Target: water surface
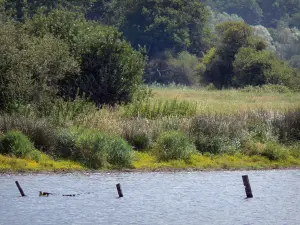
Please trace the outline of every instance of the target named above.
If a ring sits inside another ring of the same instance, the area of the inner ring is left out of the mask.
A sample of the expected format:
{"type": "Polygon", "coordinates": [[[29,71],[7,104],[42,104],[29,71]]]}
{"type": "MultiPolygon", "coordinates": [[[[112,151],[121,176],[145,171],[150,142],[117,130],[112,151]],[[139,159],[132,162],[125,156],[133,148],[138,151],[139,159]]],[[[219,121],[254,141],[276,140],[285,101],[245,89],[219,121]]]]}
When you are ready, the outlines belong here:
{"type": "Polygon", "coordinates": [[[0,225],[48,225],[61,224],[65,225],[114,224],[160,224],[164,225],[171,224],[194,224],[239,225],[243,224],[300,225],[300,170],[285,170],[281,171],[192,172],[162,173],[121,173],[52,175],[4,175],[0,176],[0,225]],[[243,174],[248,174],[254,195],[254,199],[245,199],[245,193],[242,178],[243,174]],[[121,183],[125,198],[117,199],[116,183],[121,183]],[[17,179],[28,197],[21,198],[15,183],[17,179]],[[39,197],[39,190],[54,193],[49,197],[39,197]],[[76,194],[76,197],[63,197],[64,194],[76,194]]]}

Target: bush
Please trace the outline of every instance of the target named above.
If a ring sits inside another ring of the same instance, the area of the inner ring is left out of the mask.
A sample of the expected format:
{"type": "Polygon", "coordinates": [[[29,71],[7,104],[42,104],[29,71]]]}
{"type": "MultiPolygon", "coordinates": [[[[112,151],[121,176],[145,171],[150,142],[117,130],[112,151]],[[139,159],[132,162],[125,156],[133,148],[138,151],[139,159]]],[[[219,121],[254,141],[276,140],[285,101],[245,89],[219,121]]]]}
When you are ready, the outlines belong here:
{"type": "Polygon", "coordinates": [[[269,159],[270,160],[276,161],[281,160],[286,160],[288,157],[290,153],[288,150],[279,144],[273,141],[270,141],[264,144],[259,142],[255,142],[251,141],[246,144],[244,150],[243,148],[243,152],[247,155],[251,156],[256,155],[260,155],[265,157],[269,159]]]}
{"type": "Polygon", "coordinates": [[[285,149],[277,143],[273,142],[268,142],[265,147],[261,153],[261,155],[266,157],[270,160],[278,161],[279,160],[286,160],[288,158],[289,154],[288,150],[285,149]]]}
{"type": "Polygon", "coordinates": [[[43,36],[49,33],[55,37],[61,39],[68,44],[73,56],[77,58],[80,63],[80,74],[75,77],[66,77],[60,84],[61,90],[60,94],[65,97],[70,98],[74,97],[79,89],[81,94],[85,93],[85,96],[99,106],[103,104],[114,104],[131,101],[132,96],[142,82],[142,77],[144,68],[145,60],[141,52],[134,50],[128,42],[122,39],[122,35],[115,28],[99,24],[99,23],[86,20],[83,14],[76,13],[64,10],[55,9],[46,15],[42,14],[35,14],[32,18],[26,22],[26,28],[32,34],[38,36],[43,36]]]}
{"type": "Polygon", "coordinates": [[[238,87],[243,87],[249,85],[256,85],[273,84],[281,86],[283,84],[292,88],[297,86],[298,84],[295,85],[295,80],[294,78],[299,76],[296,71],[283,62],[277,59],[274,53],[270,52],[266,50],[260,51],[247,47],[249,48],[241,48],[235,56],[235,60],[233,64],[235,76],[233,77],[234,85],[238,87]]]}
{"type": "Polygon", "coordinates": [[[89,131],[83,131],[78,137],[76,141],[76,149],[77,147],[80,155],[79,161],[80,161],[90,168],[97,169],[110,166],[117,167],[128,167],[131,165],[132,157],[133,152],[131,147],[121,138],[107,135],[102,133],[89,131]]]}
{"type": "Polygon", "coordinates": [[[198,151],[202,153],[209,152],[207,153],[216,154],[224,154],[222,153],[231,154],[236,153],[241,145],[240,140],[238,139],[232,141],[225,137],[220,136],[214,137],[208,137],[202,136],[204,137],[198,137],[195,141],[195,145],[198,151]]]}
{"type": "Polygon", "coordinates": [[[108,151],[107,162],[115,167],[130,167],[133,156],[133,152],[131,146],[123,139],[119,137],[115,137],[111,136],[109,137],[107,137],[107,139],[109,147],[107,151],[108,151]]]}
{"type": "Polygon", "coordinates": [[[78,150],[76,147],[76,141],[79,134],[77,132],[73,132],[66,129],[64,130],[63,130],[58,134],[57,145],[55,150],[55,154],[56,156],[68,159],[78,160],[80,159],[80,155],[78,150]]]}
{"type": "Polygon", "coordinates": [[[6,135],[2,136],[0,139],[0,153],[2,154],[6,154],[11,155],[22,158],[26,157],[29,154],[34,151],[34,146],[26,136],[21,132],[12,130],[12,131],[7,132],[6,135]]]}
{"type": "Polygon", "coordinates": [[[75,73],[79,72],[79,66],[74,57],[70,56],[69,47],[63,41],[48,34],[41,37],[29,36],[20,24],[9,22],[4,23],[0,21],[1,34],[0,35],[0,71],[1,86],[0,89],[0,108],[10,110],[10,106],[14,104],[34,103],[47,102],[49,98],[55,96],[57,92],[57,84],[59,80],[75,73]]]}
{"type": "Polygon", "coordinates": [[[189,142],[189,138],[185,135],[183,133],[176,131],[170,131],[164,133],[159,136],[155,145],[154,144],[153,152],[157,159],[163,161],[182,159],[183,160],[189,160],[191,156],[192,153],[196,150],[194,145],[189,142]]]}
{"type": "Polygon", "coordinates": [[[28,118],[18,115],[4,115],[0,117],[0,129],[6,132],[13,130],[19,130],[30,138],[36,148],[44,152],[53,153],[56,147],[57,139],[57,131],[46,119],[28,118]]]}

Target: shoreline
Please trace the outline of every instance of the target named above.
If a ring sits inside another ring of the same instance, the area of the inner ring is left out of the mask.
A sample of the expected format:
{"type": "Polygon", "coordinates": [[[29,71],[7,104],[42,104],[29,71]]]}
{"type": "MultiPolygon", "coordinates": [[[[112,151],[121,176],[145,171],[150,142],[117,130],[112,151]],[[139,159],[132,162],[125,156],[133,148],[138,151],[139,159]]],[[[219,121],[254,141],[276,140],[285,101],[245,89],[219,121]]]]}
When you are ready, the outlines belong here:
{"type": "Polygon", "coordinates": [[[187,172],[185,173],[194,172],[226,172],[249,171],[283,171],[300,170],[300,167],[284,167],[280,168],[247,168],[225,169],[218,168],[214,169],[209,169],[187,168],[182,169],[178,168],[170,168],[148,169],[131,169],[109,170],[99,170],[65,171],[15,171],[1,172],[0,170],[0,177],[3,176],[12,176],[17,175],[21,176],[34,175],[64,175],[73,174],[84,175],[107,174],[130,173],[176,173],[187,172]]]}

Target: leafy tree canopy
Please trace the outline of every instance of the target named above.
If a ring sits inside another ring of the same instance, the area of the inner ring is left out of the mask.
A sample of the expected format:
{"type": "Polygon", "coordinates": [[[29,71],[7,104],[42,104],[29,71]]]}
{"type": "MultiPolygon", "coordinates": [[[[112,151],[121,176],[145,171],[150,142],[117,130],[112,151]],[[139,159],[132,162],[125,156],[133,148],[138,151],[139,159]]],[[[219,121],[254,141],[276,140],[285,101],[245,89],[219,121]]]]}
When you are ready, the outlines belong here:
{"type": "Polygon", "coordinates": [[[117,23],[126,38],[136,47],[140,45],[145,46],[150,57],[154,55],[155,53],[164,51],[167,49],[174,49],[178,52],[185,50],[198,54],[208,46],[210,41],[210,33],[206,26],[208,18],[209,12],[204,3],[197,0],[167,0],[163,1],[159,0],[129,0],[125,1],[121,0],[112,0],[111,7],[111,11],[115,13],[115,17],[119,18],[117,23]]]}

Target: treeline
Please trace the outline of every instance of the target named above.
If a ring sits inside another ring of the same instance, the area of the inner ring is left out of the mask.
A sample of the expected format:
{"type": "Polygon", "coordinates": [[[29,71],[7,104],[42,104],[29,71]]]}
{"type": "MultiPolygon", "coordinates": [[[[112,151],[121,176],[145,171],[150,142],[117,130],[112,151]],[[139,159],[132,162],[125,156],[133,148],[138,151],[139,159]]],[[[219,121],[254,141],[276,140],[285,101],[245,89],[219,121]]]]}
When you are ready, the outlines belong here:
{"type": "Polygon", "coordinates": [[[72,100],[79,96],[88,98],[98,105],[105,104],[113,104],[130,101],[132,95],[141,83],[145,60],[141,52],[134,50],[127,41],[122,38],[120,33],[117,29],[86,20],[83,14],[74,10],[56,9],[47,12],[36,12],[31,18],[27,18],[22,22],[16,22],[2,13],[0,41],[0,78],[1,82],[0,101],[2,109],[10,110],[29,103],[36,104],[46,109],[58,96],[72,100]]]}
{"type": "Polygon", "coordinates": [[[295,89],[299,88],[299,72],[296,68],[300,65],[299,41],[300,33],[297,28],[288,28],[296,25],[299,4],[294,1],[282,1],[278,0],[268,1],[232,1],[164,0],[125,0],[74,0],[70,1],[60,0],[53,1],[11,0],[2,0],[1,4],[0,65],[0,104],[2,109],[12,110],[16,107],[30,103],[36,103],[45,109],[49,107],[48,103],[59,97],[72,100],[78,97],[88,98],[99,106],[103,104],[113,104],[130,101],[143,80],[148,83],[156,82],[163,83],[175,82],[190,85],[212,85],[217,88],[242,87],[249,85],[280,84],[295,89]],[[251,26],[243,22],[243,18],[246,22],[254,25],[260,23],[273,29],[260,26],[251,26]],[[285,8],[277,13],[276,8],[285,8]],[[244,18],[237,16],[229,13],[236,13],[244,18]],[[289,64],[283,61],[289,59],[289,64]],[[272,6],[267,8],[267,3],[272,6]]]}
{"type": "Polygon", "coordinates": [[[215,10],[222,12],[226,12],[230,14],[236,14],[243,18],[248,24],[254,25],[258,25],[260,24],[266,27],[271,27],[275,28],[280,22],[284,22],[290,27],[295,27],[300,28],[300,2],[296,0],[233,0],[204,0],[204,2],[211,6],[215,10]]]}

